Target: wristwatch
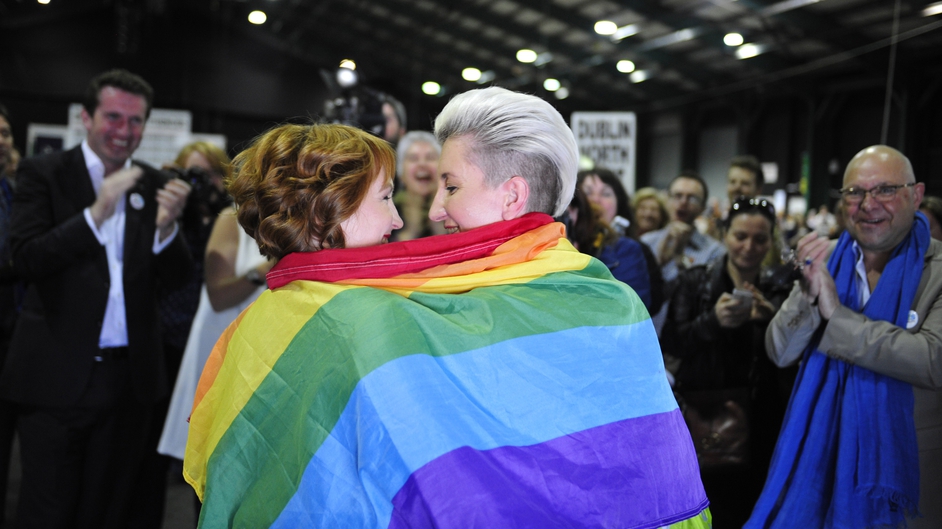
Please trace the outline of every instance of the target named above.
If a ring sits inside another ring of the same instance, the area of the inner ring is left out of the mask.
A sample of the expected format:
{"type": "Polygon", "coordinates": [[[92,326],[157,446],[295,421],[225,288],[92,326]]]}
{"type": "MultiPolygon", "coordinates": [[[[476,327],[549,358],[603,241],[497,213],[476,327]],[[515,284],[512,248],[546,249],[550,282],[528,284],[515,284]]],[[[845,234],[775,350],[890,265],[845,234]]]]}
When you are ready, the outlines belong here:
{"type": "Polygon", "coordinates": [[[260,273],[258,269],[252,268],[244,276],[247,280],[256,285],[266,285],[266,280],[263,274],[260,273]]]}

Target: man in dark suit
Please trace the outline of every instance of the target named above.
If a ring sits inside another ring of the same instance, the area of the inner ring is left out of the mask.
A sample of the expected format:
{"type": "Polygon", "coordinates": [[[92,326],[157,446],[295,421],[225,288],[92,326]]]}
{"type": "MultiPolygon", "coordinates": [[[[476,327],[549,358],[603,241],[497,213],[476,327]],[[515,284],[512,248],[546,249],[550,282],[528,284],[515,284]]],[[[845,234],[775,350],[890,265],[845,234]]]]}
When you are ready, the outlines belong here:
{"type": "Polygon", "coordinates": [[[0,382],[0,396],[20,404],[19,429],[23,475],[17,525],[21,527],[123,527],[142,455],[148,450],[146,433],[153,418],[152,405],[166,394],[168,385],[162,355],[155,295],[157,282],[169,287],[184,284],[192,265],[184,240],[177,235],[176,219],[184,207],[189,185],[129,159],[139,144],[152,102],[152,89],[142,78],[123,70],[112,70],[92,79],[83,103],[82,120],[88,134],[82,145],[71,150],[23,160],[19,166],[11,227],[13,266],[29,285],[0,382]]]}

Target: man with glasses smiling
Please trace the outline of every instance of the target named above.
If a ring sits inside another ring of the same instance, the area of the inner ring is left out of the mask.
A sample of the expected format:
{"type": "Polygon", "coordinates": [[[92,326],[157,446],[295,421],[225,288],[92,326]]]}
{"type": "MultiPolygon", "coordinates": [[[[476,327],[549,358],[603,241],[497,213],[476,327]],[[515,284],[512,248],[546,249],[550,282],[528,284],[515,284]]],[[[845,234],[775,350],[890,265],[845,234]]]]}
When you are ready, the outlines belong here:
{"type": "MultiPolygon", "coordinates": [[[[668,208],[671,220],[666,227],[643,235],[640,240],[652,248],[660,264],[665,287],[665,299],[669,299],[673,284],[679,273],[680,269],[711,262],[726,252],[721,243],[697,230],[694,224],[695,219],[703,212],[708,194],[707,185],[699,175],[691,172],[685,172],[671,180],[668,190],[668,208]]],[[[652,319],[659,335],[666,316],[667,302],[652,319]]]]}
{"type": "Polygon", "coordinates": [[[747,527],[820,527],[839,517],[848,527],[901,526],[918,512],[924,517],[909,521],[908,528],[942,527],[942,479],[942,338],[942,243],[930,239],[928,221],[918,209],[924,195],[924,184],[916,182],[910,161],[896,149],[880,145],[863,149],[849,162],[840,192],[846,214],[846,231],[836,243],[812,233],[798,241],[797,258],[803,276],[770,324],[765,338],[769,358],[781,366],[802,362],[766,484],[747,527]]]}

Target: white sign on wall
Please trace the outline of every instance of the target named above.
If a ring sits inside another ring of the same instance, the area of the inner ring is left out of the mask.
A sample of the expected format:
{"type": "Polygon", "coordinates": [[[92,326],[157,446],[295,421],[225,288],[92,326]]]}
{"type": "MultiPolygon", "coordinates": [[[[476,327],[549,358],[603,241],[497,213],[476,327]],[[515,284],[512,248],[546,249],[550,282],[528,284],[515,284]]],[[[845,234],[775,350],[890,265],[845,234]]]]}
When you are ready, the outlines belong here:
{"type": "Polygon", "coordinates": [[[636,114],[632,112],[574,112],[571,116],[571,126],[574,133],[581,157],[591,159],[595,166],[612,170],[620,179],[629,193],[633,194],[635,189],[636,138],[637,128],[636,114]]]}
{"type": "Polygon", "coordinates": [[[29,123],[27,127],[27,146],[24,155],[26,157],[53,152],[61,151],[65,149],[66,139],[68,135],[68,128],[63,125],[29,123]]]}

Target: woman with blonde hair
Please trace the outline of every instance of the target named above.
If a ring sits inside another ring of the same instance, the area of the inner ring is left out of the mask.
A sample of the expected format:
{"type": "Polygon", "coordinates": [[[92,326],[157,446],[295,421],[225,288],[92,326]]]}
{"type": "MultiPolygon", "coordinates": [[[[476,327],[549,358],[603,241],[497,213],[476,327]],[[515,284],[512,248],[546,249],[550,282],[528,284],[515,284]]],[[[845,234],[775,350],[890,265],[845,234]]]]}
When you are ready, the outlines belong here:
{"type": "Polygon", "coordinates": [[[652,187],[645,187],[636,191],[632,201],[632,205],[636,219],[637,236],[639,237],[645,233],[658,230],[667,225],[669,218],[665,200],[661,192],[652,187]]]}

